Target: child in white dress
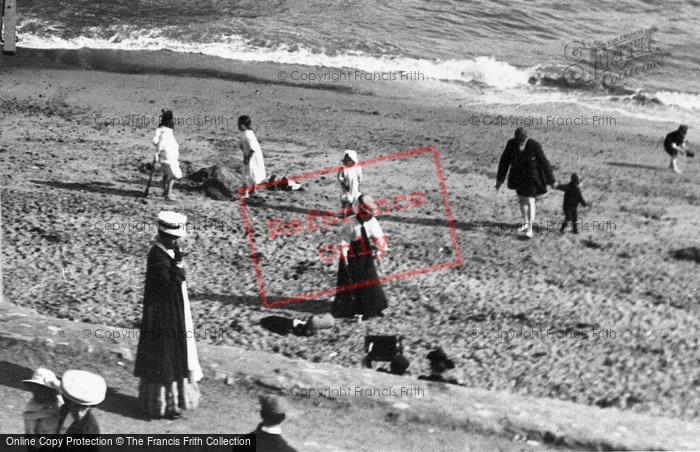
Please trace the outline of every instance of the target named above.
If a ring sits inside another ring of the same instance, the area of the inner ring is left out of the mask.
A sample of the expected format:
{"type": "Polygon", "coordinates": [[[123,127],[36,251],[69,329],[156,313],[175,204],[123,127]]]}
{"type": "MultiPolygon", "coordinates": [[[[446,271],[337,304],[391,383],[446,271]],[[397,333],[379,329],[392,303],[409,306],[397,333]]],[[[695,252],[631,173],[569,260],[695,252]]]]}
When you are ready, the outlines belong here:
{"type": "Polygon", "coordinates": [[[174,136],[174,120],[172,111],[167,111],[163,110],[160,124],[153,139],[153,143],[157,149],[154,157],[153,164],[160,162],[163,172],[163,184],[164,196],[166,200],[172,200],[171,192],[176,180],[182,178],[182,172],[179,166],[179,146],[174,136]]]}
{"type": "Polygon", "coordinates": [[[341,186],[341,205],[344,218],[351,216],[348,212],[350,206],[351,206],[361,197],[360,185],[363,175],[361,167],[357,166],[358,160],[356,151],[352,150],[346,150],[344,154],[343,163],[344,167],[338,172],[338,180],[341,186]]]}
{"type": "MultiPolygon", "coordinates": [[[[243,153],[243,161],[244,165],[243,170],[244,182],[246,187],[259,184],[266,180],[266,174],[263,156],[261,148],[255,135],[251,128],[252,122],[250,117],[244,115],[239,117],[238,122],[238,128],[242,133],[240,147],[243,153]]],[[[249,193],[254,194],[255,189],[245,191],[245,198],[249,198],[249,193]]]]}

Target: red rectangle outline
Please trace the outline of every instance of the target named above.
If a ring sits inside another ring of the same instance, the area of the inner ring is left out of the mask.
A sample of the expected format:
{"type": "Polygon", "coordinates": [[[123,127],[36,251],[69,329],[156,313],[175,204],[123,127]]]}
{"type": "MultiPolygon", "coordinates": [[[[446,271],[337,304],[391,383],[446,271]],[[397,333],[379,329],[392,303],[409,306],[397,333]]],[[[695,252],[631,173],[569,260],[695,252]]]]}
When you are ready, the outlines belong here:
{"type": "MultiPolygon", "coordinates": [[[[360,167],[432,151],[435,161],[438,179],[452,239],[456,258],[454,261],[438,264],[424,268],[411,270],[344,286],[331,288],[286,298],[269,303],[265,291],[264,281],[257,254],[245,197],[245,191],[255,190],[277,185],[280,181],[268,181],[254,185],[240,188],[238,193],[244,218],[257,280],[263,307],[269,308],[289,303],[311,299],[354,288],[358,288],[415,275],[427,273],[461,265],[463,261],[460,250],[453,218],[447,195],[443,172],[438,153],[438,148],[434,144],[426,147],[409,150],[365,160],[356,164],[360,167]]],[[[314,171],[288,178],[295,181],[336,172],[342,169],[343,165],[314,171]]]]}

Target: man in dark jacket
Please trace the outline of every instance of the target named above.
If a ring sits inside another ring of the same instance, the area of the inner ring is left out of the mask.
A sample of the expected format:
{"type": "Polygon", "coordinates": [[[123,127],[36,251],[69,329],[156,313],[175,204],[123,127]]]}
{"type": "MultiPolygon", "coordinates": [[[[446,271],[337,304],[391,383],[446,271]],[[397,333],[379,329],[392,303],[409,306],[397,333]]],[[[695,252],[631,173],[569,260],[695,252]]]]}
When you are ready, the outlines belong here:
{"type": "MultiPolygon", "coordinates": [[[[679,153],[687,153],[686,146],[686,137],[688,129],[687,125],[681,125],[677,130],[672,132],[667,135],[664,141],[664,149],[670,155],[671,160],[669,168],[680,175],[681,172],[677,165],[677,161],[679,153]]],[[[689,154],[687,155],[691,156],[693,155],[689,154]]]]}
{"type": "Polygon", "coordinates": [[[100,376],[83,370],[69,370],[63,374],[61,391],[66,403],[61,408],[59,416],[59,429],[57,433],[63,437],[63,445],[57,450],[64,450],[90,452],[95,452],[99,450],[99,445],[89,445],[79,446],[66,444],[66,437],[93,439],[100,434],[100,429],[96,419],[90,409],[104,400],[106,393],[106,381],[100,376]]]}
{"type": "Polygon", "coordinates": [[[520,229],[529,239],[533,235],[532,230],[536,212],[535,203],[536,197],[545,194],[549,184],[553,189],[556,184],[549,162],[545,156],[539,143],[529,138],[526,131],[521,127],[516,129],[514,138],[508,141],[500,159],[496,181],[496,190],[500,189],[508,173],[508,188],[516,191],[519,199],[523,223],[520,229]]]}
{"type": "MultiPolygon", "coordinates": [[[[286,416],[287,406],[285,400],[275,395],[265,395],[260,398],[261,408],[260,414],[263,421],[252,434],[256,434],[256,450],[264,452],[298,452],[282,438],[280,425],[284,420],[286,416]]],[[[234,446],[233,451],[237,449],[234,446]]]]}

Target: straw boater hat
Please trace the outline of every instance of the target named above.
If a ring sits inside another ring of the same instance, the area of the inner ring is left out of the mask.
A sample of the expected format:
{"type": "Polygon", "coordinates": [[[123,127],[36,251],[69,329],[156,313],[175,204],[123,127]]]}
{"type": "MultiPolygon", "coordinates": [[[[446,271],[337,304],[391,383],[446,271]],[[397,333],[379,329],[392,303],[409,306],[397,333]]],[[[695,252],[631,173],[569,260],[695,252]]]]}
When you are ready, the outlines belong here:
{"type": "Polygon", "coordinates": [[[69,370],[64,373],[62,379],[62,393],[65,398],[77,404],[87,406],[91,406],[99,404],[105,399],[106,391],[106,384],[104,379],[100,376],[87,371],[79,370],[69,370]]]}
{"type": "Polygon", "coordinates": [[[48,369],[44,368],[39,368],[35,370],[33,375],[31,379],[23,380],[23,382],[32,385],[38,385],[42,386],[58,391],[60,390],[61,383],[57,378],[54,372],[48,369]]]}
{"type": "Polygon", "coordinates": [[[170,235],[177,237],[183,237],[187,235],[187,230],[186,226],[187,220],[187,216],[171,211],[163,211],[158,214],[158,229],[170,235]]]}
{"type": "Polygon", "coordinates": [[[347,156],[356,163],[358,163],[358,159],[357,152],[353,150],[345,150],[344,153],[344,157],[347,156]]]}

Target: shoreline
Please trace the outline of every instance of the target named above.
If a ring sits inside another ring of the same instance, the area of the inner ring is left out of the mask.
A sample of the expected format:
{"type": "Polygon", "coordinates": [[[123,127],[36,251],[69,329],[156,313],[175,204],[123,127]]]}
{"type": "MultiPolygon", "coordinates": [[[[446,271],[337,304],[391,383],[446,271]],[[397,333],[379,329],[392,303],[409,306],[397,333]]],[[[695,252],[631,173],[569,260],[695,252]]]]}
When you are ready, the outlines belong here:
{"type": "Polygon", "coordinates": [[[164,50],[73,49],[17,48],[17,54],[0,56],[0,62],[7,61],[11,68],[36,69],[87,70],[121,74],[172,76],[246,83],[257,83],[274,87],[293,87],[308,90],[324,90],[408,100],[412,102],[423,102],[434,107],[460,105],[481,115],[486,115],[494,110],[487,102],[492,102],[511,122],[520,120],[519,126],[556,126],[556,115],[544,116],[536,114],[543,104],[560,104],[566,109],[575,111],[584,110],[591,112],[584,120],[594,122],[593,116],[601,117],[601,125],[605,125],[605,118],[617,115],[633,121],[673,124],[679,121],[689,123],[693,128],[699,125],[693,111],[683,110],[671,105],[662,105],[647,93],[634,93],[628,89],[596,95],[556,87],[544,89],[539,84],[521,87],[513,92],[520,101],[503,97],[499,88],[461,82],[422,78],[410,73],[383,72],[375,73],[356,69],[284,63],[235,60],[202,53],[192,53],[164,50]],[[673,122],[665,118],[670,114],[677,116],[673,122]],[[385,74],[390,80],[382,79],[385,74]]]}

